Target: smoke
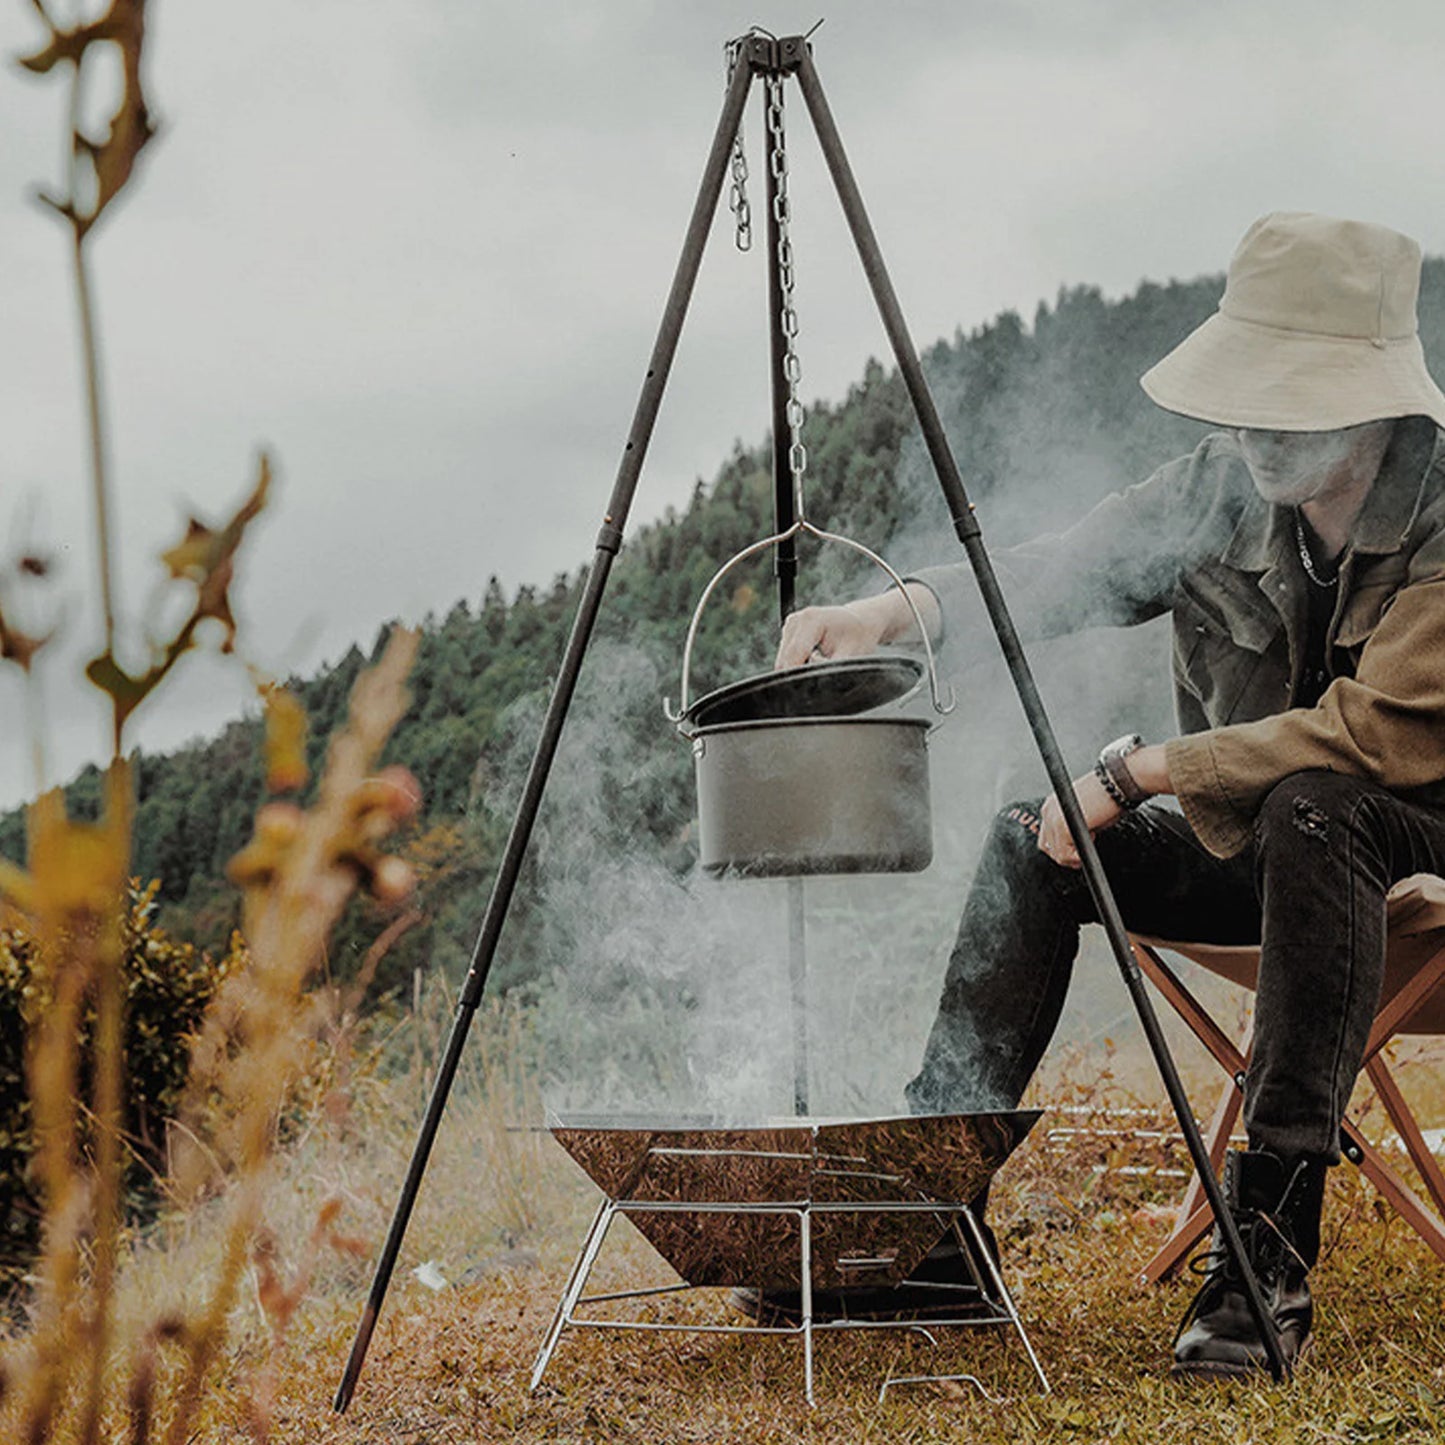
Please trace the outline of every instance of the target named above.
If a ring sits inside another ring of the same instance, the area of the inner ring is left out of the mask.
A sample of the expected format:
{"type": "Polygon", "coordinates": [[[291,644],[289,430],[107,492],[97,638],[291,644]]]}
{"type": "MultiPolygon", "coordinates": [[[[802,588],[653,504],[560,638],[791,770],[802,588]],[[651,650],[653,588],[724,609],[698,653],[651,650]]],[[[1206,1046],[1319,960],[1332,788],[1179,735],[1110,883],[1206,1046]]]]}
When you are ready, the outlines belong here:
{"type": "MultiPolygon", "coordinates": [[[[535,927],[523,945],[537,948],[545,966],[534,1009],[546,1069],[545,1102],[557,1111],[700,1115],[744,1123],[793,1112],[794,1067],[787,886],[783,880],[709,878],[693,865],[680,870],[639,823],[639,804],[681,766],[691,770],[690,748],[660,713],[666,674],[639,648],[605,642],[593,649],[574,700],[532,846],[535,927]]],[[[917,962],[934,952],[940,919],[956,911],[957,899],[939,897],[941,879],[928,874],[805,880],[810,1113],[903,1113],[902,1084],[917,1065],[937,983],[917,962]]],[[[516,785],[537,718],[531,708],[513,720],[518,753],[502,771],[516,785]]],[[[680,821],[680,848],[693,857],[691,814],[680,821]]],[[[511,787],[491,801],[502,812],[513,802],[511,787]]]]}
{"type": "MultiPolygon", "coordinates": [[[[794,1064],[786,883],[776,880],[718,881],[697,870],[692,815],[658,816],[656,799],[692,795],[689,749],[660,712],[679,660],[609,640],[592,647],[552,775],[532,854],[535,917],[527,940],[543,964],[535,1011],[546,1062],[545,1100],[554,1109],[714,1117],[742,1123],[792,1112],[794,1064]]],[[[809,1113],[816,1115],[901,1113],[904,1085],[918,1067],[966,890],[991,816],[1011,801],[1042,797],[1049,785],[997,646],[988,631],[951,639],[943,661],[959,705],[930,738],[935,861],[924,873],[805,880],[809,1113]]],[[[1128,438],[1071,426],[1077,408],[1046,368],[992,411],[995,474],[976,507],[992,550],[1070,525],[1106,492],[1138,480],[1128,438]]],[[[1167,621],[1127,631],[1098,630],[1028,647],[1035,674],[1072,773],[1086,772],[1102,743],[1127,729],[1158,739],[1172,732],[1167,621]]],[[[901,570],[961,559],[926,453],[916,437],[903,448],[889,537],[860,537],[901,570]]],[[[1105,955],[1085,961],[1062,1032],[1076,1037],[1101,1029],[1129,1008],[1105,955]]],[[[826,546],[803,558],[802,601],[844,600],[859,573],[826,546]]],[[[945,371],[934,380],[960,456],[969,451],[963,431],[980,408],[967,385],[945,371]]],[[[536,712],[515,719],[518,751],[500,772],[516,786],[535,733],[536,712]]],[[[909,709],[932,718],[924,692],[909,709]]]]}

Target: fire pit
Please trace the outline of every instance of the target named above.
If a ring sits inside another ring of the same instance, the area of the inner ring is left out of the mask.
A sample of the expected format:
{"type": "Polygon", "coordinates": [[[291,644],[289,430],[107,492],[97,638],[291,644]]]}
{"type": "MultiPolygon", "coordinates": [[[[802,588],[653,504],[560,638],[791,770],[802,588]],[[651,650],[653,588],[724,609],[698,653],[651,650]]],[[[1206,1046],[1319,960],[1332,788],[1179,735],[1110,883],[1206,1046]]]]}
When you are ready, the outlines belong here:
{"type": "Polygon", "coordinates": [[[800,1335],[803,1339],[806,1393],[813,1400],[812,1344],[814,1331],[848,1328],[922,1329],[919,1322],[896,1319],[812,1319],[813,1292],[849,1286],[893,1286],[908,1278],[943,1234],[954,1231],[974,1274],[973,1286],[939,1286],[941,1313],[930,1311],[928,1326],[1003,1323],[1016,1329],[1043,1390],[1049,1388],[1008,1291],[967,1207],[1038,1120],[1038,1110],[862,1119],[787,1118],[750,1125],[700,1118],[635,1118],[576,1115],[550,1121],[553,1134],[604,1193],[536,1362],[531,1387],[538,1386],[564,1331],[570,1327],[800,1335]],[[800,1292],[802,1319],[794,1325],[673,1324],[581,1314],[586,1309],[703,1286],[740,1286],[800,1292]],[[679,1285],[590,1296],[582,1294],[611,1224],[624,1214],[682,1279],[679,1285]]]}

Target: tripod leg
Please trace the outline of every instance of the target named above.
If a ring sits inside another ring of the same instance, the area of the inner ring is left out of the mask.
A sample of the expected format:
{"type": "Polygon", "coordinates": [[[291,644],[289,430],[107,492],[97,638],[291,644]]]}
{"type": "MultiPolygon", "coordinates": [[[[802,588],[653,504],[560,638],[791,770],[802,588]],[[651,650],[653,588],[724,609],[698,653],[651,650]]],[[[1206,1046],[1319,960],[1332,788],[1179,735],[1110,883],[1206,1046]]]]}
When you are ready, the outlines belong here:
{"type": "Polygon", "coordinates": [[[726,173],[731,149],[754,73],[748,64],[738,64],[729,85],[606,514],[599,535],[593,561],[473,953],[451,1031],[354,1342],[333,1404],[337,1413],[345,1410],[353,1393],[398,1254],[472,1018],[481,999],[597,615],[613,558],[617,554],[726,173]]]}
{"type": "Polygon", "coordinates": [[[913,405],[958,535],[965,548],[1051,784],[1067,822],[1111,946],[1231,1259],[1240,1269],[1246,1296],[1275,1380],[1284,1380],[1286,1368],[1275,1328],[1214,1173],[1171,1054],[1131,950],[1123,921],[1072,787],[1071,780],[998,583],[879,248],[810,55],[804,54],[796,73],[863,266],[913,405]]]}

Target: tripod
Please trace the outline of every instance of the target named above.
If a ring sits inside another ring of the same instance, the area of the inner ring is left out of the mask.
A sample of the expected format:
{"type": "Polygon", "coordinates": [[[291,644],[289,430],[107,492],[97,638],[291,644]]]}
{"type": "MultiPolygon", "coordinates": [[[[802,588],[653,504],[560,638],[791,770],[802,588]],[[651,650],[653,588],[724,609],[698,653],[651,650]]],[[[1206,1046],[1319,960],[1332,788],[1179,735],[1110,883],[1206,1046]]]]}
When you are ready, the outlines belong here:
{"type": "MultiPolygon", "coordinates": [[[[489,900],[424,1117],[334,1405],[341,1412],[352,1398],[474,1014],[481,1000],[614,559],[618,551],[750,90],[755,80],[797,80],[948,508],[955,534],[965,551],[1053,791],[1059,800],[1099,915],[1229,1256],[1236,1266],[1275,1381],[1287,1374],[1276,1329],[1228,1209],[1128,939],[1122,919],[997,579],[812,59],[805,36],[775,38],[755,31],[734,44],[731,76],[610,499],[597,537],[595,553],[489,900]]],[[[795,1032],[801,1025],[801,893],[790,883],[795,1032]]],[[[779,398],[777,304],[774,311],[774,448],[789,446],[786,392],[779,398]]],[[[791,609],[796,560],[789,552],[779,557],[780,605],[785,616],[791,609]]],[[[796,1032],[795,1105],[806,1101],[806,1055],[796,1032]]],[[[783,495],[785,472],[774,457],[779,521],[791,516],[791,488],[783,495]]]]}

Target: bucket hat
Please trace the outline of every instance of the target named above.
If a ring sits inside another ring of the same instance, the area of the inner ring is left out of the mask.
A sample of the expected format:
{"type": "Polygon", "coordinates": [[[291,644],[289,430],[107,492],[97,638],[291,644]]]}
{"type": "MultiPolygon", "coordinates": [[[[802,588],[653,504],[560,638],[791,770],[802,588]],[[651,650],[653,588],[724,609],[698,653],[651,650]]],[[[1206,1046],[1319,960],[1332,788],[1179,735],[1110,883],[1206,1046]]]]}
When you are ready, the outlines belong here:
{"type": "Polygon", "coordinates": [[[1416,307],[1420,277],[1420,247],[1411,238],[1379,225],[1300,212],[1275,212],[1250,226],[1231,260],[1219,310],[1140,378],[1145,393],[1162,408],[1216,425],[1286,431],[1333,430],[1384,418],[1424,415],[1445,427],[1445,397],[1427,370],[1418,335],[1416,307]]]}

